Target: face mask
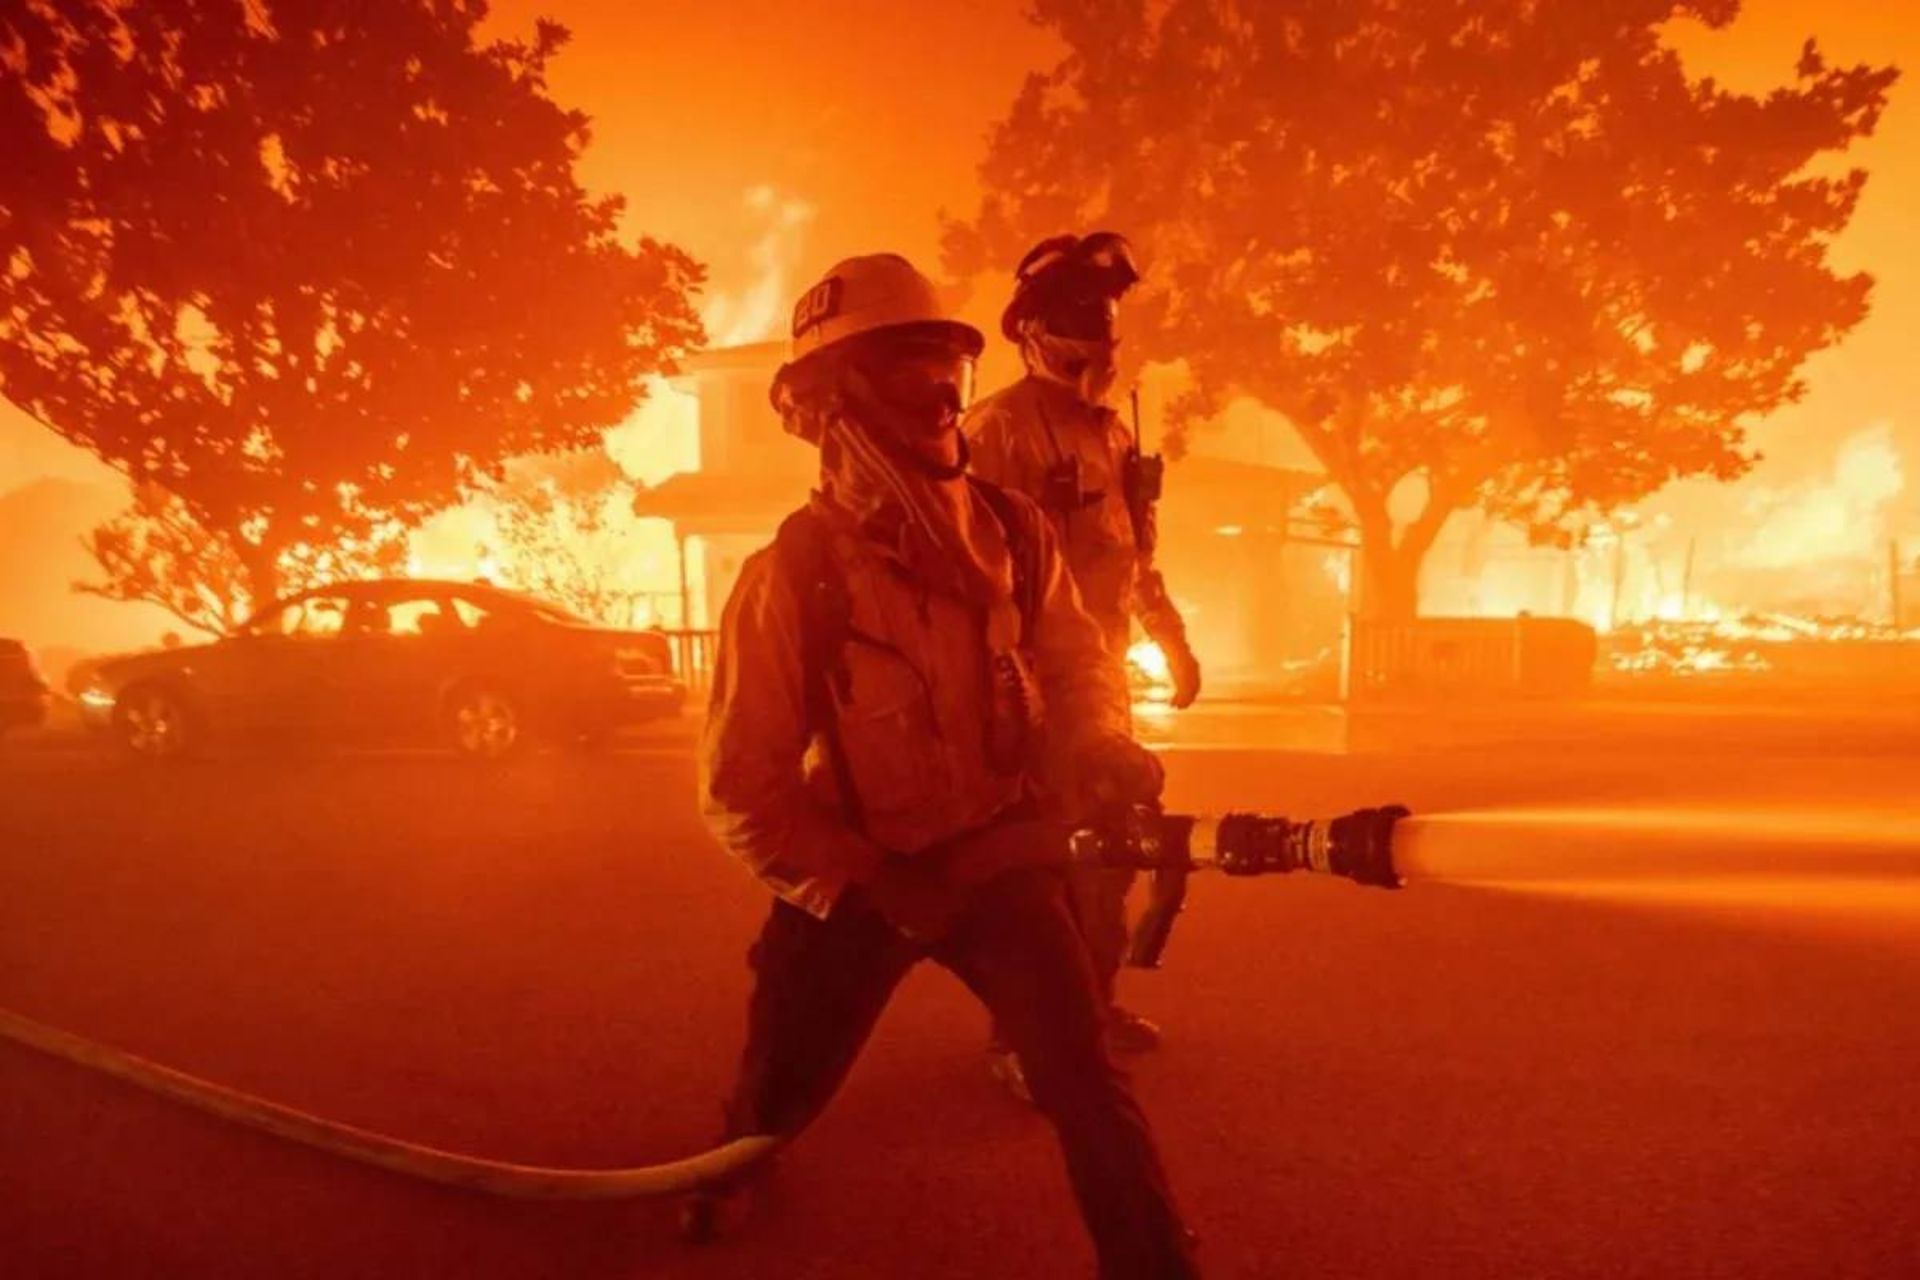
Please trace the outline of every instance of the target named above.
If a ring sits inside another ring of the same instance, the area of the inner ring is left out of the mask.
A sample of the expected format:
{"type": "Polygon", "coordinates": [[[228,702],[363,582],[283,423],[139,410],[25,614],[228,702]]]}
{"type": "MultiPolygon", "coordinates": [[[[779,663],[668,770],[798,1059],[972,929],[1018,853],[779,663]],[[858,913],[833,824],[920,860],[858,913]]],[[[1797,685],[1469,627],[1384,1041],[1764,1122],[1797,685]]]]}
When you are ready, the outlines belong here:
{"type": "Polygon", "coordinates": [[[1029,358],[1044,375],[1073,389],[1088,404],[1102,404],[1116,381],[1115,342],[1066,338],[1037,329],[1029,332],[1027,339],[1029,358]]]}

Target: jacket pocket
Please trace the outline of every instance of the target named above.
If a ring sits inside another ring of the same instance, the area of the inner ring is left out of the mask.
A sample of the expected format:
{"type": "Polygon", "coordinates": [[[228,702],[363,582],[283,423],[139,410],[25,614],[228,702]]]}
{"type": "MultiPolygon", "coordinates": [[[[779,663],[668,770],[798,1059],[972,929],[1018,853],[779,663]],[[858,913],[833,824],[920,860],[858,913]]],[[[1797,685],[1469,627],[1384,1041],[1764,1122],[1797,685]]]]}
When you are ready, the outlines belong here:
{"type": "Polygon", "coordinates": [[[935,771],[938,736],[929,705],[929,693],[921,674],[902,656],[876,646],[855,641],[842,651],[848,677],[837,699],[840,740],[863,808],[869,815],[896,814],[911,811],[925,802],[935,771]]]}

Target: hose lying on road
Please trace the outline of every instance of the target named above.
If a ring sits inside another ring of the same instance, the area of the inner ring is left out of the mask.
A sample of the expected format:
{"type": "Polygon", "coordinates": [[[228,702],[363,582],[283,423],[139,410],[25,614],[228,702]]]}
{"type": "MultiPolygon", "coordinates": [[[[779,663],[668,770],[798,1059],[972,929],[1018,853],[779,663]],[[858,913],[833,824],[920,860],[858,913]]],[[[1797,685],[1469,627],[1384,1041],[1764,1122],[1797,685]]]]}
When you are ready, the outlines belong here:
{"type": "Polygon", "coordinates": [[[416,1178],[504,1197],[561,1200],[606,1200],[668,1196],[723,1182],[767,1156],[779,1145],[778,1138],[751,1135],[692,1157],[651,1166],[614,1169],[569,1169],[521,1165],[448,1152],[325,1119],[206,1081],[0,1009],[0,1037],[97,1071],[216,1116],[336,1155],[416,1178]]]}

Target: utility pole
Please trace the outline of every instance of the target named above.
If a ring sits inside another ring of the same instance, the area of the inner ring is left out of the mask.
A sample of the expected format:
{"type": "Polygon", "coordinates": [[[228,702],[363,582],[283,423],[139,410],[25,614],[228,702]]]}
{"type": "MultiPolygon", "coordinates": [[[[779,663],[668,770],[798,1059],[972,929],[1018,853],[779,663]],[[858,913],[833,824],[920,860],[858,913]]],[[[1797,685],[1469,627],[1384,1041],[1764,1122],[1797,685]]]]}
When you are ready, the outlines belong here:
{"type": "Polygon", "coordinates": [[[1888,545],[1888,574],[1890,622],[1895,631],[1903,628],[1903,605],[1901,589],[1901,568],[1898,538],[1890,538],[1888,545]]]}
{"type": "Polygon", "coordinates": [[[1612,588],[1608,624],[1608,630],[1617,630],[1621,624],[1620,612],[1626,569],[1625,529],[1615,528],[1615,539],[1612,588]]]}
{"type": "Polygon", "coordinates": [[[1689,619],[1691,614],[1691,593],[1694,570],[1697,537],[1689,535],[1683,568],[1681,591],[1680,617],[1683,621],[1689,619]]]}

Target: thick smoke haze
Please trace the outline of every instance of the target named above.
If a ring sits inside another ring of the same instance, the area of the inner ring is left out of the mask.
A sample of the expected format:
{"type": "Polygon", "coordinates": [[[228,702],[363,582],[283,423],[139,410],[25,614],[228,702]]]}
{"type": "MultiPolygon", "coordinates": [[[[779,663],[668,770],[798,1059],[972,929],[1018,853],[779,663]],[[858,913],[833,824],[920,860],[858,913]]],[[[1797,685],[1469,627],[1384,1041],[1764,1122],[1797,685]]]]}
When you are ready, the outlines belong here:
{"type": "MultiPolygon", "coordinates": [[[[540,15],[559,19],[576,37],[551,72],[554,96],[594,118],[581,174],[590,188],[627,197],[626,227],[685,246],[711,270],[702,309],[713,341],[721,345],[772,337],[797,281],[843,255],[887,245],[933,267],[938,261],[938,215],[972,207],[985,136],[1028,71],[1050,64],[1059,50],[1025,21],[1016,0],[964,6],[901,6],[877,0],[836,0],[803,8],[761,0],[669,8],[593,0],[504,0],[491,20],[500,34],[524,33],[540,15]]],[[[1833,250],[1837,269],[1870,271],[1878,280],[1871,317],[1841,345],[1809,363],[1807,398],[1751,430],[1763,461],[1737,485],[1681,484],[1644,506],[1673,548],[1698,545],[1701,579],[1806,562],[1883,557],[1887,538],[1920,539],[1920,368],[1911,357],[1911,334],[1920,329],[1920,266],[1910,247],[1910,228],[1920,221],[1920,109],[1898,90],[1877,135],[1847,157],[1873,173],[1855,221],[1833,250]]],[[[119,478],[8,406],[0,403],[0,522],[34,510],[32,528],[0,528],[0,544],[41,568],[0,575],[0,633],[35,632],[51,645],[117,645],[160,626],[157,614],[64,598],[65,584],[87,568],[76,539],[125,493],[119,478]],[[5,499],[52,478],[68,484],[62,501],[27,505],[5,499]]],[[[1718,33],[1680,24],[1671,33],[1691,68],[1740,89],[1761,89],[1786,79],[1807,35],[1817,35],[1829,60],[1920,64],[1920,15],[1906,6],[1749,0],[1736,24],[1718,33]]],[[[1244,404],[1195,440],[1196,451],[1234,460],[1294,465],[1305,453],[1272,416],[1244,404]]],[[[628,474],[649,483],[687,462],[654,417],[616,431],[608,446],[628,474]]],[[[1003,281],[986,276],[966,283],[970,318],[988,327],[1002,299],[1003,281]]],[[[994,343],[981,376],[989,388],[1012,374],[1012,357],[994,343]]]]}

